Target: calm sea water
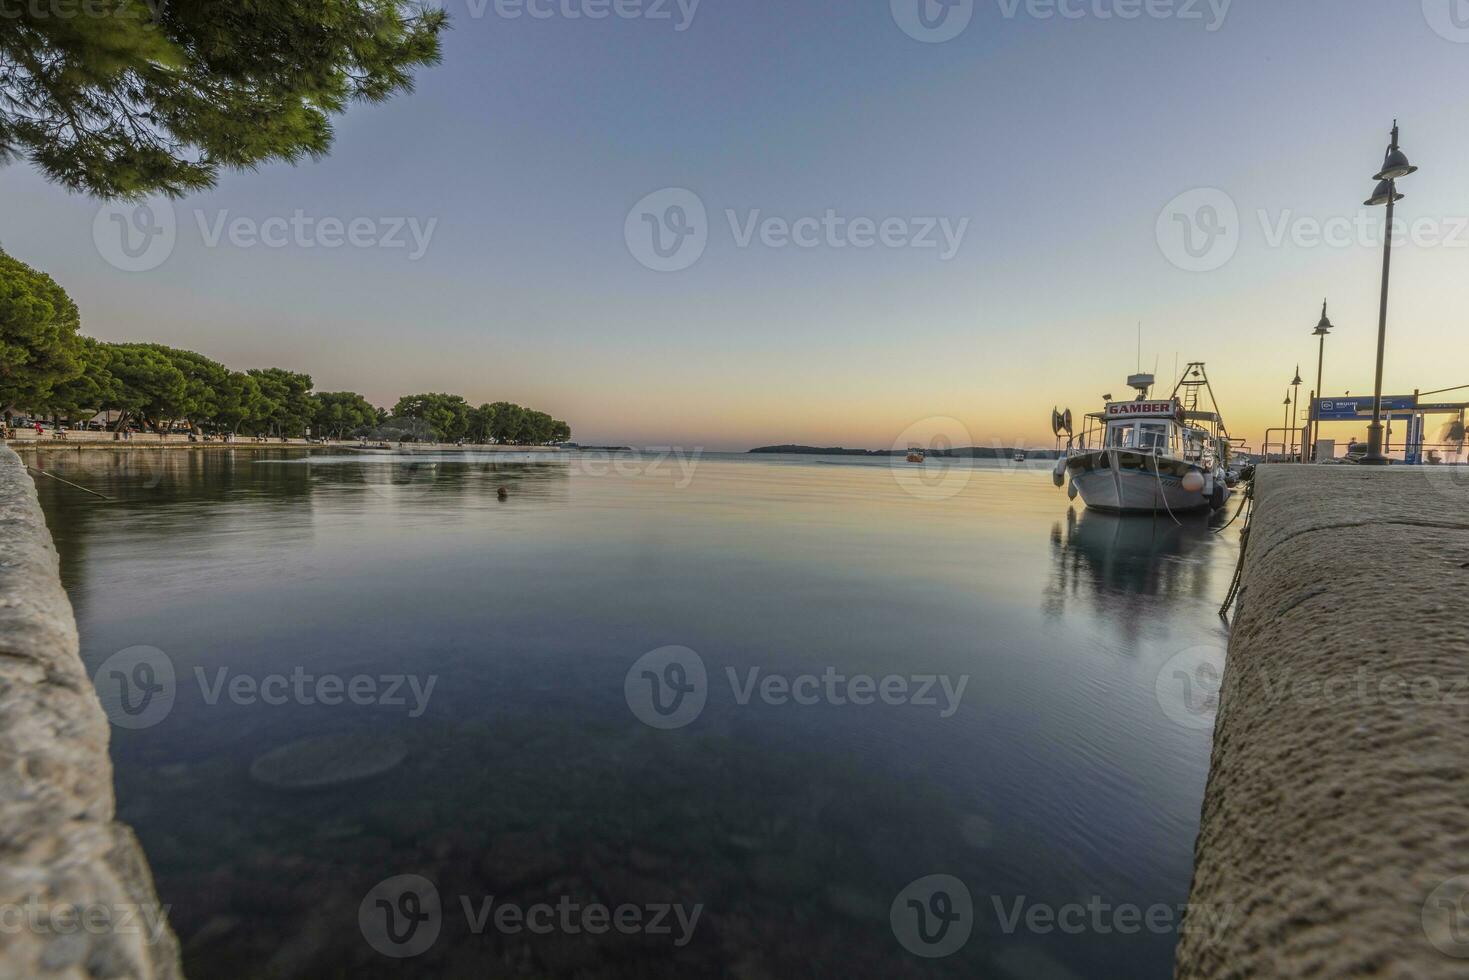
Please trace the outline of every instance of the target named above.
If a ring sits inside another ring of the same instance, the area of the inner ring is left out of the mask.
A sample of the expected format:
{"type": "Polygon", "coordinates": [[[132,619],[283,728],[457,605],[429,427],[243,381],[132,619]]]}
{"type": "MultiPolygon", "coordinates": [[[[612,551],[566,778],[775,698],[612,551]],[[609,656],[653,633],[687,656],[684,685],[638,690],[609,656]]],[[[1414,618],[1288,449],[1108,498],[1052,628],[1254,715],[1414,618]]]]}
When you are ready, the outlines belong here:
{"type": "Polygon", "coordinates": [[[37,480],[81,629],[83,655],[111,712],[119,812],[139,832],[194,976],[1168,977],[1211,745],[1208,725],[1168,704],[1169,662],[1182,651],[1225,644],[1217,610],[1239,549],[1235,529],[1085,513],[1051,485],[1048,463],[903,466],[863,459],[707,456],[697,459],[360,455],[216,450],[194,453],[40,454],[29,461],[117,499],[108,503],[44,477],[37,480]],[[321,763],[328,779],[403,757],[390,771],[332,788],[282,790],[251,775],[255,759],[305,737],[354,734],[348,756],[321,763]],[[550,929],[516,928],[515,909],[550,929]]]}

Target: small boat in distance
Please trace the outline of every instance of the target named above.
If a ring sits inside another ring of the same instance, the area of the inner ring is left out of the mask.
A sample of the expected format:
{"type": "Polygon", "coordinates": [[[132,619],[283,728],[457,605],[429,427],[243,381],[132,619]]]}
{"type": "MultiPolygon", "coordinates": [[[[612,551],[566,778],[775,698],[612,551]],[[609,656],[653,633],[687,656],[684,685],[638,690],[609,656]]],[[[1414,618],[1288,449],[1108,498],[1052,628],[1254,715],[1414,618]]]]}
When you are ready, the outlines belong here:
{"type": "Polygon", "coordinates": [[[919,449],[910,449],[905,460],[910,463],[922,463],[926,460],[924,455],[919,449]]]}
{"type": "Polygon", "coordinates": [[[1022,450],[1017,450],[1013,457],[1013,462],[1024,462],[1027,458],[1027,454],[1022,450]]]}
{"type": "Polygon", "coordinates": [[[1201,361],[1190,363],[1167,399],[1151,399],[1154,375],[1138,373],[1127,380],[1137,394],[1133,401],[1108,402],[1103,411],[1088,414],[1079,441],[1070,431],[1069,413],[1053,412],[1053,430],[1067,433],[1068,444],[1052,475],[1059,488],[1069,475],[1068,493],[1073,500],[1078,494],[1089,509],[1118,513],[1173,513],[1225,507],[1230,495],[1229,463],[1230,441],[1201,361]],[[1201,401],[1207,395],[1207,408],[1201,401]]]}

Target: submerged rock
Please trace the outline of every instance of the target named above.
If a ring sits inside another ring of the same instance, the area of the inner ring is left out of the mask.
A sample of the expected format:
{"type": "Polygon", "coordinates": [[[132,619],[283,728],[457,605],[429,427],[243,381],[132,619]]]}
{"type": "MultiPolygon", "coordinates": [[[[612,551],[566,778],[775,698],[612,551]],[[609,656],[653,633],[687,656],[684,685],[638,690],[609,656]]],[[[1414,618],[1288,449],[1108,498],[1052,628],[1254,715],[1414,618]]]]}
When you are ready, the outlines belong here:
{"type": "Polygon", "coordinates": [[[407,747],[397,738],[366,733],[342,733],[301,739],[276,748],[256,758],[250,768],[251,777],[260,784],[283,789],[310,789],[332,787],[364,780],[395,768],[407,755],[407,747]]]}

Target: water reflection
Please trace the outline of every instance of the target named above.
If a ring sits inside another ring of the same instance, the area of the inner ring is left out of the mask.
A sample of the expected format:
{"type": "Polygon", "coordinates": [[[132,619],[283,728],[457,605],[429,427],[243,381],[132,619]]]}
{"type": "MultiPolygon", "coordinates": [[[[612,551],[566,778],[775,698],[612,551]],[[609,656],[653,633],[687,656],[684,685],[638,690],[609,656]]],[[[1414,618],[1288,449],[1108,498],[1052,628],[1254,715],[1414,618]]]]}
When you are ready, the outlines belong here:
{"type": "Polygon", "coordinates": [[[1052,576],[1045,593],[1047,614],[1063,616],[1068,603],[1082,603],[1117,626],[1126,635],[1135,635],[1142,624],[1180,597],[1206,596],[1211,588],[1213,564],[1205,553],[1214,535],[1212,519],[1190,514],[1177,520],[1110,514],[1071,508],[1064,523],[1056,522],[1051,529],[1052,576]]]}

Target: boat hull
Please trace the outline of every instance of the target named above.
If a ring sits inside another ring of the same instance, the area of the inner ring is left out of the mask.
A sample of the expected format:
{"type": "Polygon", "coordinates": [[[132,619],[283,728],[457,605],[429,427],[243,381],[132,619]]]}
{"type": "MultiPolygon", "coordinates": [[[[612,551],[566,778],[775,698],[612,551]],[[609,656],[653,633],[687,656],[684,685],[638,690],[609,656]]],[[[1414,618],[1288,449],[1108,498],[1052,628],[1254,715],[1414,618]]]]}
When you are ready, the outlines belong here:
{"type": "Polygon", "coordinates": [[[1217,481],[1192,463],[1175,458],[1125,450],[1103,450],[1077,454],[1067,459],[1066,470],[1077,493],[1089,509],[1114,513],[1187,512],[1222,508],[1228,500],[1229,490],[1222,479],[1217,481]],[[1183,480],[1192,471],[1203,477],[1203,489],[1191,492],[1183,486],[1183,480]]]}

